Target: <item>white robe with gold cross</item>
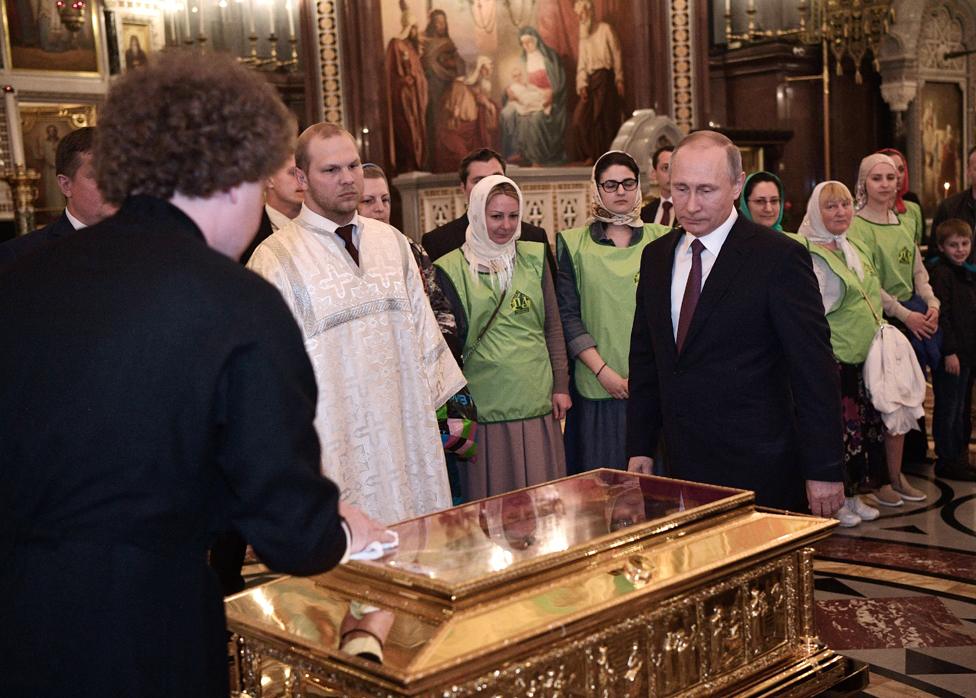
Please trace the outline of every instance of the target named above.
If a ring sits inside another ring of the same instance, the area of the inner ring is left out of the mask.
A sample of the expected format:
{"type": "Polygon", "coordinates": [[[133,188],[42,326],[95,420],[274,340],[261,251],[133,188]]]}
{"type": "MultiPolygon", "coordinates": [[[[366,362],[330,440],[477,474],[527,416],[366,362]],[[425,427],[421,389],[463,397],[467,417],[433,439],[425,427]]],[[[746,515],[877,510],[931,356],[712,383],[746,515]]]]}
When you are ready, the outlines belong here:
{"type": "Polygon", "coordinates": [[[344,499],[384,524],[447,508],[452,503],[435,410],[464,385],[465,380],[441,334],[423,288],[421,276],[403,235],[382,222],[358,216],[360,266],[356,266],[333,230],[335,225],[304,207],[300,216],[269,237],[258,247],[247,265],[278,288],[302,328],[306,349],[314,367],[319,394],[315,421],[322,449],[322,472],[339,485],[344,499]]]}

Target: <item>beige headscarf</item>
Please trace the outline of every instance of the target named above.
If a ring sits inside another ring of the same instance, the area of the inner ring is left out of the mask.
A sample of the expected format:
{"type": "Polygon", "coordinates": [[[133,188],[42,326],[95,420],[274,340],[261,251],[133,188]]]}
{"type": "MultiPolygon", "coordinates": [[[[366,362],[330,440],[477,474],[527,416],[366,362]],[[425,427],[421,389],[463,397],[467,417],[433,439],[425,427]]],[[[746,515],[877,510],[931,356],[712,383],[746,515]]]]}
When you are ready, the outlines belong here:
{"type": "Polygon", "coordinates": [[[866,179],[872,169],[879,164],[886,164],[891,166],[897,175],[898,167],[892,158],[887,155],[880,153],[874,153],[863,158],[860,164],[855,194],[855,209],[859,211],[864,208],[867,203],[866,179]]]}
{"type": "Polygon", "coordinates": [[[467,213],[469,222],[465,236],[465,241],[461,249],[468,263],[472,276],[477,280],[479,272],[489,272],[493,287],[497,278],[501,290],[506,290],[510,284],[514,269],[516,249],[516,241],[521,237],[521,224],[516,230],[514,235],[507,243],[500,245],[492,241],[488,234],[486,222],[486,208],[490,193],[495,186],[504,183],[512,185],[518,194],[519,214],[520,219],[524,207],[522,193],[516,184],[510,179],[501,175],[491,175],[479,181],[472,189],[467,213]]]}
{"type": "Polygon", "coordinates": [[[823,244],[836,243],[844,255],[846,264],[862,281],[864,277],[864,269],[859,255],[847,238],[847,231],[839,235],[835,235],[826,229],[820,210],[820,202],[821,192],[827,184],[833,183],[841,186],[850,198],[850,193],[846,186],[840,182],[831,180],[817,184],[808,201],[806,213],[798,231],[802,235],[811,242],[817,244],[823,244]]]}
{"type": "Polygon", "coordinates": [[[627,154],[615,149],[606,153],[599,158],[594,165],[591,172],[591,190],[590,215],[587,221],[588,225],[598,221],[614,225],[625,225],[631,227],[643,227],[643,222],[640,217],[640,213],[642,206],[642,198],[639,175],[636,178],[639,184],[634,191],[634,205],[628,213],[619,214],[611,212],[603,205],[602,192],[597,183],[597,168],[604,157],[611,154],[620,153],[627,154]]]}

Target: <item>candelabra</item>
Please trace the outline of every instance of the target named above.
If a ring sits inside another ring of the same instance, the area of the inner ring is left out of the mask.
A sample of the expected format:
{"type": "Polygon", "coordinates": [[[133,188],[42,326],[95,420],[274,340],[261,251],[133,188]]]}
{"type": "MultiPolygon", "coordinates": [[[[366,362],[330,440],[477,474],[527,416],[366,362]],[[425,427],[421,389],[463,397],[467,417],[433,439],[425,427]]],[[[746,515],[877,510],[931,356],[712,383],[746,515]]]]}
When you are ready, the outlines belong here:
{"type": "Polygon", "coordinates": [[[40,174],[32,169],[27,169],[25,165],[20,164],[11,169],[5,169],[2,174],[3,180],[7,182],[10,187],[14,205],[16,234],[25,235],[35,229],[35,215],[34,202],[38,195],[37,185],[40,179],[40,174]]]}

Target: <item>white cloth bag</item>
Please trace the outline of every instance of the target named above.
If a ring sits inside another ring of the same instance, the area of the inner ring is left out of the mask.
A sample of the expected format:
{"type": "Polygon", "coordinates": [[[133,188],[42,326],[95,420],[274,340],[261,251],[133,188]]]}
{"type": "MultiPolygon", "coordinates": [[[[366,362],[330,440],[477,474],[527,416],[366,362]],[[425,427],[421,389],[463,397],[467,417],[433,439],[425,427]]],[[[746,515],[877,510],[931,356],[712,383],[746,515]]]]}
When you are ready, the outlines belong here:
{"type": "Polygon", "coordinates": [[[926,387],[924,375],[909,341],[897,328],[883,322],[876,332],[864,364],[863,374],[866,388],[873,405],[879,412],[889,433],[899,435],[918,428],[917,421],[924,413],[923,404],[926,387]]]}

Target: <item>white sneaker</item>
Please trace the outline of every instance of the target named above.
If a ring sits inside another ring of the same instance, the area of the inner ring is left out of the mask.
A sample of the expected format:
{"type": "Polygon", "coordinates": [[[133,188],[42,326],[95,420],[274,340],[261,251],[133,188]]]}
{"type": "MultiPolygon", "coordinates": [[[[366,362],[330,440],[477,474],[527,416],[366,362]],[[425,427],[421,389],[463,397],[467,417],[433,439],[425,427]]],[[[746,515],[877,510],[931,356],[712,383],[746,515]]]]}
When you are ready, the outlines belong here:
{"type": "Polygon", "coordinates": [[[872,521],[878,518],[880,514],[879,510],[867,504],[858,496],[845,498],[845,507],[857,516],[863,521],[872,521]]]}
{"type": "Polygon", "coordinates": [[[859,516],[848,508],[847,503],[833,515],[833,518],[838,519],[840,527],[854,527],[861,523],[861,517],[859,516]]]}

